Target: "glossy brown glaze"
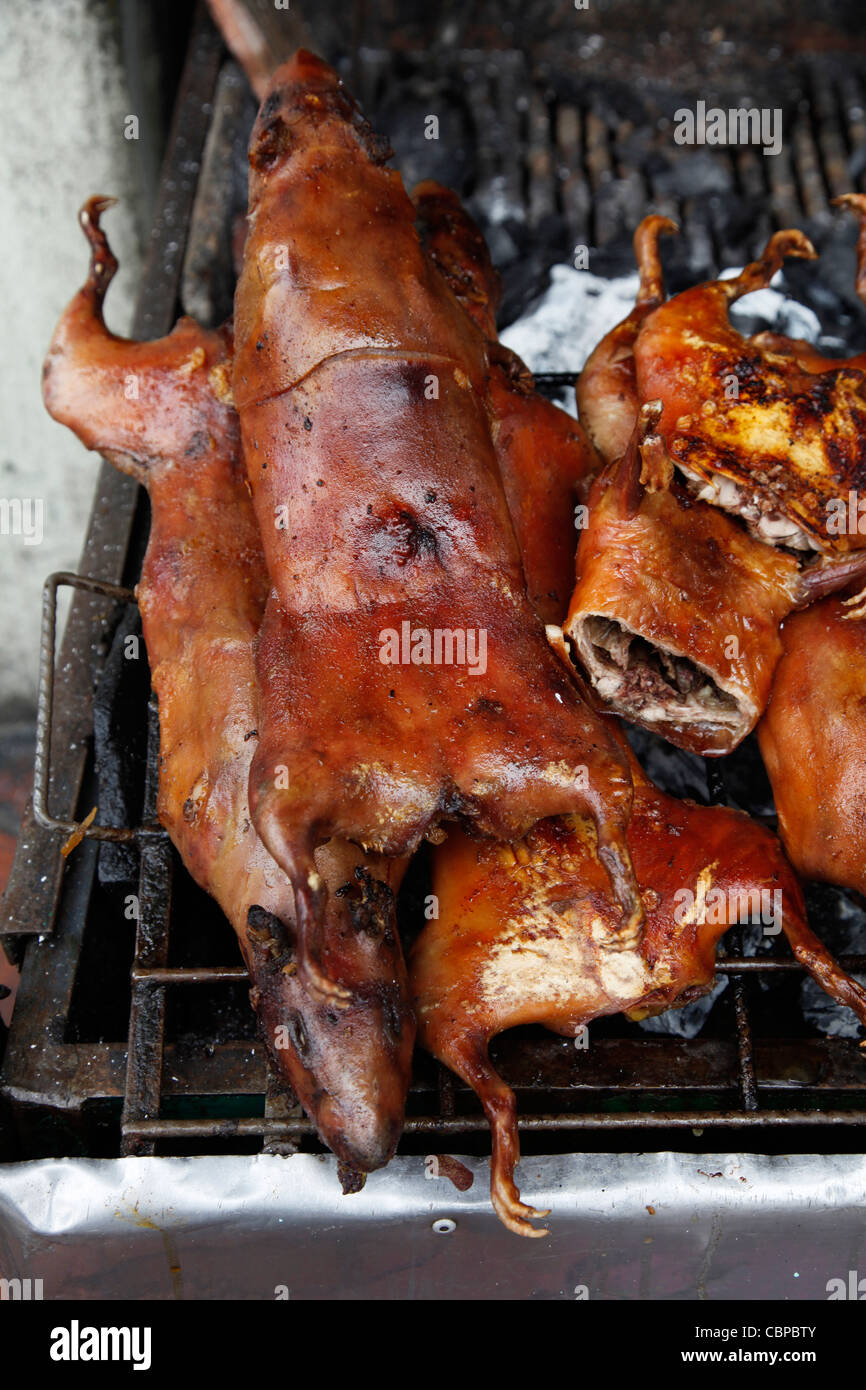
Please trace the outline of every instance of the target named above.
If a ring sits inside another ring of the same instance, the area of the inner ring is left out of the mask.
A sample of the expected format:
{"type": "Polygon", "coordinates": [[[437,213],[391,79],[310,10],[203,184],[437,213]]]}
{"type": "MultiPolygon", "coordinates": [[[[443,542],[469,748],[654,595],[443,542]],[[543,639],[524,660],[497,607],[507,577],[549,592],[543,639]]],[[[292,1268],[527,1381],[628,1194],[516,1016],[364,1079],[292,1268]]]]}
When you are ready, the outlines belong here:
{"type": "Polygon", "coordinates": [[[814,354],[780,347],[772,337],[747,338],[730,324],[729,307],[736,299],[768,284],[785,257],[814,258],[815,252],[807,238],[797,231],[776,232],[762,256],[733,279],[714,281],[684,292],[659,307],[643,322],[634,347],[639,400],[662,400],[663,409],[659,427],[673,459],[705,500],[741,515],[756,535],[769,541],[832,553],[864,548],[866,537],[849,531],[838,533],[828,524],[838,499],[866,486],[866,369],[856,361],[817,364],[814,354]]]}
{"type": "Polygon", "coordinates": [[[350,1167],[365,1171],[387,1162],[400,1134],[414,1035],[404,964],[394,922],[394,898],[403,864],[366,858],[352,846],[333,842],[318,851],[317,868],[332,890],[322,952],[330,972],[352,992],[352,1008],[337,1012],[309,993],[297,970],[294,896],[289,882],[251,826],[247,787],[259,719],[253,648],[268,593],[267,574],[240,453],[239,428],[229,392],[231,338],[226,331],[206,332],[184,319],[167,339],[139,344],[113,336],[103,324],[102,301],[116,266],[98,222],[106,200],[95,199],[81,213],[92,251],[90,278],[60,320],[45,366],[44,392],[47,408],[85,443],[146,484],[151,500],[151,533],[137,593],[160,716],[159,816],[195,880],[218,900],[237,935],[251,977],[251,994],[272,1058],[333,1150],[350,1167]]]}
{"type": "MultiPolygon", "coordinates": [[[[716,945],[729,924],[760,910],[772,931],[781,924],[797,957],[831,995],[851,1007],[866,1021],[866,993],[842,972],[807,926],[799,885],[775,838],[740,813],[679,802],[658,792],[629,753],[636,795],[628,836],[648,915],[648,928],[638,951],[611,950],[611,892],[596,855],[595,831],[585,816],[539,822],[522,843],[498,846],[472,841],[456,829],[432,852],[439,916],[423,930],[409,961],[421,1043],[477,1090],[494,1135],[490,1194],[503,1223],[520,1235],[542,1235],[530,1222],[542,1213],[521,1202],[513,1177],[519,1153],[514,1095],[490,1065],[487,1046],[494,1035],[518,1023],[537,1022],[572,1036],[594,1018],[621,1010],[638,1019],[696,998],[712,986],[716,945]]],[[[693,501],[676,481],[662,442],[647,430],[633,438],[629,458],[600,479],[590,512],[599,563],[608,562],[614,595],[633,592],[620,578],[631,573],[636,592],[647,596],[632,607],[652,616],[668,582],[681,607],[670,629],[680,647],[688,649],[694,627],[715,621],[714,655],[722,658],[721,615],[729,602],[741,614],[742,634],[759,636],[757,666],[740,680],[767,684],[778,625],[767,612],[805,600],[797,562],[750,538],[743,528],[716,509],[693,501]],[[698,608],[693,614],[683,585],[698,608]]],[[[566,509],[540,509],[541,535],[550,550],[567,547],[571,523],[566,509]]],[[[533,545],[523,556],[529,591],[541,592],[545,548],[533,545]]],[[[543,470],[529,466],[523,471],[524,503],[533,511],[532,488],[543,487],[543,470]]]]}
{"type": "Polygon", "coordinates": [[[866,893],[866,613],[856,618],[850,601],[835,596],[789,618],[782,629],[783,654],[776,669],[770,700],[758,730],[758,742],[772,784],[782,841],[794,866],[806,877],[824,880],[866,893]]]}
{"type": "Polygon", "coordinates": [[[585,504],[593,475],[601,469],[601,461],[583,428],[571,415],[539,394],[527,366],[512,352],[498,343],[494,317],[501,287],[481,233],[454,192],[430,181],[417,185],[412,195],[421,242],[457,299],[488,340],[487,405],[498,466],[518,544],[531,603],[544,624],[561,624],[572,587],[579,505],[585,504]]]}
{"type": "Polygon", "coordinates": [[[564,1036],[575,1036],[594,1019],[620,1011],[637,1020],[706,994],[713,982],[716,945],[729,924],[754,917],[775,933],[780,925],[796,957],[834,998],[852,1008],[866,1024],[866,991],[843,972],[807,926],[801,888],[774,835],[739,812],[679,801],[656,790],[631,756],[635,795],[628,836],[647,911],[647,925],[640,946],[630,953],[611,949],[617,917],[606,876],[597,859],[595,831],[589,819],[577,816],[540,822],[522,842],[509,846],[475,842],[455,829],[435,854],[433,887],[438,899],[439,918],[428,923],[409,957],[419,1041],[477,1092],[492,1129],[491,1198],[507,1228],[526,1237],[546,1234],[529,1223],[548,1214],[523,1203],[514,1181],[519,1145],[514,1094],[493,1068],[487,1050],[492,1037],[519,1024],[539,1023],[564,1036]]]}
{"type": "Polygon", "coordinates": [[[299,924],[299,968],[321,993],[341,994],[321,964],[321,929],[327,894],[313,860],[315,845],[334,834],[389,855],[409,854],[441,818],[463,817],[481,834],[512,839],[543,815],[574,808],[594,814],[628,933],[638,930],[641,911],[624,837],[631,796],[628,770],[606,730],[580,699],[552,651],[529,602],[492,444],[486,406],[487,344],[418,244],[413,208],[396,173],[384,166],[388,151],[368,128],[331,68],[302,52],[275,74],[251,138],[250,231],[236,297],[234,387],[250,484],[276,598],[269,601],[258,650],[262,704],[259,742],[251,771],[250,800],[259,833],[294,883],[299,924]],[[287,642],[293,660],[278,661],[287,642]]]}
{"type": "Polygon", "coordinates": [[[447,283],[456,299],[488,342],[497,343],[496,315],[502,292],[501,277],[492,262],[484,237],[454,191],[432,180],[425,180],[415,186],[411,196],[415,211],[415,224],[423,248],[447,283]]]}
{"type": "MultiPolygon", "coordinates": [[[[675,468],[662,425],[671,403],[646,397],[634,357],[644,353],[645,379],[658,386],[660,374],[668,373],[668,390],[680,389],[672,358],[656,360],[644,341],[658,323],[664,296],[657,242],[660,231],[674,229],[661,218],[647,218],[635,236],[641,286],[635,310],[601,342],[577,389],[583,413],[609,464],[591,494],[588,524],[579,541],[576,584],[565,627],[576,657],[607,706],[684,748],[707,755],[727,754],[753,728],[765,706],[775,665],[781,653],[779,626],[786,614],[842,587],[866,571],[864,552],[813,555],[804,563],[768,542],[792,526],[755,505],[753,536],[740,519],[696,492],[675,468]],[[632,425],[630,440],[621,458],[611,453],[632,425]]],[[[787,251],[808,255],[811,249],[799,233],[785,233],[775,240],[764,259],[745,270],[737,280],[708,287],[725,299],[767,282],[787,251]]],[[[681,325],[683,354],[699,351],[707,371],[717,342],[698,341],[693,331],[681,325]]],[[[739,493],[725,499],[736,514],[743,499],[739,493]]],[[[676,319],[668,318],[668,337],[673,344],[676,319]]]]}
{"type": "Polygon", "coordinates": [[[735,747],[756,723],[768,699],[774,666],[781,652],[779,625],[798,600],[801,583],[797,559],[750,537],[743,527],[720,510],[694,500],[674,478],[655,488],[640,482],[647,442],[653,442],[653,411],[643,407],[643,417],[621,462],[607,467],[591,492],[588,527],[581,535],[577,558],[577,580],[564,629],[599,695],[613,709],[681,747],[703,754],[722,755],[735,747]],[[609,631],[611,624],[622,653],[619,665],[612,654],[619,650],[609,631]]]}
{"type": "Polygon", "coordinates": [[[529,597],[536,612],[545,624],[561,625],[573,585],[575,554],[592,480],[600,468],[600,459],[578,421],[547,400],[504,365],[494,364],[489,377],[488,398],[497,461],[522,558],[529,597]]]}

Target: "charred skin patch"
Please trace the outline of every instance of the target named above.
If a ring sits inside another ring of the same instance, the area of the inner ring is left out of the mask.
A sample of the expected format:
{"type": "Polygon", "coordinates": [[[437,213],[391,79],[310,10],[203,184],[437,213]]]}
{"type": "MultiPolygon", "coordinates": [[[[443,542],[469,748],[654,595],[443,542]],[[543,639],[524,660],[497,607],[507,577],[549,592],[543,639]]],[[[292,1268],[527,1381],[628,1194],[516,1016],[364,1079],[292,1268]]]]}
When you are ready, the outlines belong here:
{"type": "Polygon", "coordinates": [[[392,926],[394,910],[394,895],[389,886],[375,877],[366,869],[360,866],[355,869],[355,883],[348,883],[339,888],[336,895],[344,900],[348,906],[351,923],[355,931],[375,940],[381,940],[390,944],[393,940],[392,926]]]}
{"type": "Polygon", "coordinates": [[[808,391],[794,398],[795,410],[795,419],[798,424],[808,425],[815,421],[820,422],[833,412],[836,404],[834,398],[839,373],[825,373],[816,376],[808,391]]]}
{"type": "Polygon", "coordinates": [[[368,532],[371,557],[381,567],[395,565],[401,568],[419,560],[439,560],[439,542],[435,530],[423,523],[416,514],[404,506],[385,513],[372,514],[365,528],[368,532]]]}
{"type": "Polygon", "coordinates": [[[344,1195],[356,1194],[364,1188],[367,1174],[340,1160],[337,1170],[337,1175],[344,1195]]]}
{"type": "Polygon", "coordinates": [[[184,451],[184,458],[191,460],[201,458],[207,451],[211,443],[210,438],[207,432],[202,430],[197,430],[193,434],[188,445],[184,451]]]}
{"type": "Polygon", "coordinates": [[[731,406],[731,412],[736,413],[738,407],[771,405],[776,402],[791,402],[795,420],[802,425],[809,425],[823,420],[837,408],[839,378],[843,370],[812,375],[801,381],[799,389],[793,390],[788,372],[772,367],[760,353],[741,355],[732,363],[722,360],[713,364],[711,369],[716,381],[715,391],[721,399],[725,399],[725,390],[730,376],[736,377],[738,394],[731,406]]]}
{"type": "Polygon", "coordinates": [[[489,715],[495,717],[501,716],[504,712],[504,706],[500,701],[484,696],[482,696],[475,701],[471,708],[473,713],[481,715],[489,715]]]}
{"type": "Polygon", "coordinates": [[[400,990],[396,983],[381,986],[382,1025],[385,1035],[393,1043],[399,1043],[403,1035],[405,1018],[405,1007],[400,990]]]}
{"type": "Polygon", "coordinates": [[[279,917],[258,905],[251,905],[247,915],[247,937],[254,955],[257,975],[256,983],[261,987],[264,982],[259,976],[273,975],[282,972],[293,963],[295,956],[295,944],[293,935],[279,917]]]}
{"type": "Polygon", "coordinates": [[[427,246],[429,254],[458,298],[466,298],[479,303],[485,303],[488,297],[491,278],[496,284],[498,276],[491,263],[488,248],[478,228],[467,218],[463,209],[452,200],[450,193],[444,193],[440,196],[427,195],[417,204],[418,212],[416,223],[421,240],[427,246]]]}
{"type": "Polygon", "coordinates": [[[289,1037],[296,1052],[302,1063],[308,1063],[310,1059],[312,1050],[309,1036],[303,1018],[298,1011],[289,1016],[287,1023],[289,1037]]]}
{"type": "Polygon", "coordinates": [[[250,152],[250,164],[258,172],[266,171],[275,165],[285,153],[291,150],[291,134],[282,117],[278,115],[269,120],[262,120],[255,145],[250,152]]]}
{"type": "Polygon", "coordinates": [[[768,384],[766,364],[761,356],[757,353],[741,355],[733,364],[723,362],[714,366],[715,374],[725,380],[732,374],[737,378],[738,391],[747,393],[748,399],[756,403],[762,403],[772,397],[772,390],[768,384]]]}
{"type": "Polygon", "coordinates": [[[307,122],[317,125],[332,120],[342,122],[352,130],[362,151],[376,165],[385,164],[394,154],[388,138],[376,134],[342,84],[322,83],[304,87],[277,88],[268,95],[260,111],[256,135],[250,150],[250,164],[258,172],[267,171],[296,148],[307,147],[308,133],[296,134],[293,128],[307,122]]]}
{"type": "Polygon", "coordinates": [[[845,366],[810,374],[789,358],[780,363],[761,353],[743,353],[728,361],[722,356],[708,368],[705,409],[681,415],[672,429],[670,443],[672,458],[686,471],[692,486],[700,488],[700,480],[728,480],[741,491],[738,498],[728,492],[724,501],[708,498],[733,514],[739,514],[758,540],[805,549],[812,536],[816,548],[848,549],[851,538],[828,535],[825,524],[827,504],[844,496],[849,489],[859,490],[866,479],[866,373],[845,366]],[[730,376],[737,378],[737,395],[731,400],[726,396],[730,376]],[[779,523],[788,519],[790,535],[779,523]]]}
{"type": "Polygon", "coordinates": [[[847,471],[847,486],[862,495],[866,488],[866,413],[864,413],[863,428],[860,433],[860,441],[857,459],[852,463],[849,448],[831,435],[827,437],[825,445],[828,458],[835,472],[840,475],[847,471]]]}
{"type": "Polygon", "coordinates": [[[479,817],[479,808],[474,800],[457,789],[452,787],[445,792],[440,801],[441,815],[447,819],[458,819],[463,821],[463,827],[471,836],[475,831],[474,821],[479,817]]]}
{"type": "Polygon", "coordinates": [[[410,558],[418,558],[425,555],[435,558],[438,554],[438,541],[435,531],[423,525],[415,515],[405,509],[400,509],[396,519],[389,524],[388,529],[399,537],[410,558]]]}

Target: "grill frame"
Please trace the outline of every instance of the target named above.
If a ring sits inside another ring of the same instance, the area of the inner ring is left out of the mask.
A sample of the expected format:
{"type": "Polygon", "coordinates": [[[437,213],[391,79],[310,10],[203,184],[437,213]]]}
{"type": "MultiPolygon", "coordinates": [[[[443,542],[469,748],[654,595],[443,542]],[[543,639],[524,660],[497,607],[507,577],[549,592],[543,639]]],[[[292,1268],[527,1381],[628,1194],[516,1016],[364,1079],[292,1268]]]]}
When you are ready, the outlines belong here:
{"type": "MultiPolygon", "coordinates": [[[[87,803],[92,682],[85,653],[99,647],[111,605],[129,600],[146,539],[147,509],[138,486],[103,463],[80,574],[50,577],[43,619],[43,660],[34,800],[25,820],[6,903],[9,940],[30,938],[19,1000],[5,1060],[2,1086],[12,1109],[24,1157],[43,1148],[38,1117],[45,1112],[66,1111],[65,1133],[87,1134],[86,1110],[90,1100],[121,1100],[120,1154],[156,1154],[163,1143],[260,1139],[264,1152],[292,1153],[316,1131],[267,1064],[261,1043],[216,1043],[212,1055],[191,1060],[165,1038],[169,991],[244,983],[244,966],[170,966],[172,881],[178,866],[166,832],[155,823],[158,739],[157,708],[149,706],[144,822],[141,826],[90,827],[63,876],[62,841],[75,827],[74,812],[87,803]],[[66,1042],[66,1026],[79,966],[100,840],[137,844],[140,853],[139,909],[132,963],[129,1029],[126,1044],[66,1042]],[[165,1102],[205,1096],[263,1098],[261,1116],[168,1116],[165,1102]],[[54,657],[55,597],[63,583],[78,589],[59,658],[54,657]],[[67,819],[51,815],[50,806],[73,807],[67,819]],[[41,992],[34,982],[48,969],[51,975],[41,992]],[[60,918],[64,929],[49,937],[60,918]]],[[[659,1057],[716,1059],[713,1084],[690,1086],[687,1076],[653,1089],[656,1098],[680,1102],[679,1091],[708,1089],[736,1096],[738,1104],[717,1107],[523,1111],[517,1123],[525,1134],[609,1133],[624,1148],[639,1135],[713,1128],[753,1135],[774,1131],[843,1129],[866,1132],[866,1062],[853,1040],[796,1040],[793,1059],[773,1072],[767,1044],[756,1038],[750,982],[803,970],[792,957],[747,957],[736,947],[715,968],[732,981],[734,1028],[723,1044],[652,1039],[630,1040],[631,1050],[657,1048],[659,1057]],[[764,1104],[767,1092],[780,1089],[816,1100],[819,1108],[764,1104]],[[821,1105],[822,1096],[862,1092],[861,1106],[821,1105]],[[793,1080],[798,1068],[820,1078],[813,1083],[793,1080]]],[[[194,27],[161,182],[161,194],[133,335],[148,338],[168,331],[174,320],[184,258],[223,60],[221,42],[202,13],[194,27]]],[[[444,1148],[453,1136],[486,1131],[487,1122],[469,1091],[437,1063],[413,1087],[405,1135],[444,1148]]],[[[564,207],[596,206],[595,223],[574,223],[575,242],[597,230],[612,167],[610,136],[595,118],[577,123],[585,182],[559,193],[564,207]]],[[[551,152],[541,109],[530,101],[528,204],[540,220],[550,206],[551,152]]],[[[582,1082],[571,1061],[568,1090],[642,1092],[639,1079],[618,1086],[611,1079],[630,1047],[598,1043],[599,1080],[582,1082]]],[[[511,165],[521,157],[518,141],[489,156],[488,178],[523,178],[511,165]]],[[[521,63],[513,60],[498,85],[499,111],[510,108],[521,63]]],[[[705,759],[710,802],[726,801],[723,765],[705,759]]],[[[497,114],[480,85],[470,89],[477,120],[497,114]]],[[[575,379],[567,373],[538,374],[538,385],[552,394],[575,379]]],[[[526,1055],[557,1058],[567,1043],[551,1038],[526,1055]]],[[[866,955],[839,957],[847,970],[866,970],[866,955]]],[[[815,157],[804,137],[794,148],[806,162],[815,157]]],[[[768,221],[784,220],[776,192],[768,221]]],[[[823,214],[816,187],[812,185],[812,212],[823,214]]],[[[560,107],[552,126],[560,139],[563,127],[560,107]]],[[[754,157],[747,151],[730,154],[734,163],[754,157]]],[[[517,1086],[524,1105],[534,1087],[517,1086]]],[[[654,199],[658,211],[682,212],[654,199]]],[[[768,228],[754,228],[755,244],[768,228]]],[[[799,188],[811,187],[801,170],[799,188]]],[[[701,220],[687,219],[699,235],[701,220]]]]}

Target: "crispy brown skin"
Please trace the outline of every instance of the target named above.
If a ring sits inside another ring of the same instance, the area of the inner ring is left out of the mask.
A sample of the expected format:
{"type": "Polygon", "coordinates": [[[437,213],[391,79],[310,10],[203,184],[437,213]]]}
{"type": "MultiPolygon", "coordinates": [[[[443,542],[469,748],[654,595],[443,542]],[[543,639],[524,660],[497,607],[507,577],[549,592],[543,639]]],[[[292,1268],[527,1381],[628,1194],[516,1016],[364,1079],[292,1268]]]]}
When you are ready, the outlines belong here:
{"type": "Polygon", "coordinates": [[[594,815],[628,932],[636,932],[642,914],[623,836],[631,802],[629,776],[619,751],[571,685],[530,606],[491,441],[485,402],[486,344],[419,246],[412,206],[397,175],[330,67],[304,52],[275,74],[251,141],[250,231],[236,299],[234,385],[248,473],[275,595],[268,606],[258,650],[262,704],[260,738],[251,773],[250,800],[259,834],[293,881],[299,922],[299,968],[320,992],[340,994],[321,964],[320,934],[327,893],[312,861],[315,845],[333,833],[392,856],[411,852],[442,817],[465,817],[481,833],[511,839],[543,815],[576,808],[594,815]],[[401,633],[404,621],[412,630],[486,633],[486,671],[470,674],[469,664],[385,664],[387,633],[401,633]],[[277,667],[287,641],[294,659],[277,667]]]}
{"type": "Polygon", "coordinates": [[[529,597],[536,612],[546,625],[561,623],[572,587],[577,530],[562,519],[574,517],[576,505],[586,501],[592,476],[600,470],[601,461],[582,426],[563,410],[537,393],[531,373],[515,354],[497,342],[495,315],[501,285],[480,232],[455,193],[430,180],[417,186],[412,195],[421,242],[458,300],[488,340],[489,360],[487,402],[496,457],[525,572],[529,597]]]}
{"type": "MultiPolygon", "coordinates": [[[[609,886],[597,860],[594,830],[587,818],[577,816],[539,822],[522,843],[511,846],[472,842],[457,829],[434,852],[434,884],[440,914],[424,928],[409,959],[420,1043],[473,1087],[483,1105],[492,1129],[491,1197],[506,1227],[525,1237],[545,1234],[530,1222],[547,1214],[522,1202],[513,1177],[519,1154],[515,1096],[491,1066],[487,1045],[496,1034],[520,1023],[539,1022],[571,1037],[594,1018],[621,1011],[636,1019],[697,998],[713,985],[716,945],[727,926],[758,908],[757,892],[781,893],[782,928],[795,955],[833,997],[849,1006],[866,1022],[866,992],[843,972],[807,926],[800,887],[774,835],[738,812],[677,801],[654,788],[612,723],[630,762],[636,795],[628,835],[648,914],[646,932],[637,951],[611,951],[613,914],[609,886]],[[683,895],[683,889],[694,893],[694,912],[683,895]]],[[[773,593],[772,577],[795,583],[797,564],[754,541],[717,509],[694,503],[684,494],[678,504],[659,478],[667,474],[655,450],[642,462],[633,448],[632,473],[610,482],[607,492],[620,487],[622,507],[633,508],[643,495],[664,507],[683,506],[683,521],[666,560],[674,581],[697,583],[700,559],[677,571],[679,551],[690,552],[694,512],[716,537],[732,532],[745,553],[756,548],[766,560],[765,582],[773,593]],[[656,490],[640,485],[641,470],[656,490]]],[[[546,513],[544,538],[552,548],[570,530],[570,517],[562,511],[546,513]]],[[[754,592],[761,585],[753,561],[738,578],[742,588],[754,592]]],[[[539,590],[536,549],[525,562],[530,592],[539,590]]],[[[710,545],[693,547],[710,569],[704,580],[714,593],[719,582],[705,553],[710,545]]],[[[651,551],[666,525],[650,523],[651,551]]],[[[646,560],[646,541],[641,542],[635,563],[646,560]]],[[[528,469],[525,476],[529,490],[539,475],[528,469]]],[[[772,896],[761,907],[776,910],[772,896]]]]}
{"type": "Polygon", "coordinates": [[[866,618],[853,618],[847,600],[834,596],[787,620],[782,631],[783,655],[776,669],[770,701],[758,729],[759,744],[773,788],[782,839],[791,862],[805,876],[831,882],[866,893],[866,618]]]}
{"type": "Polygon", "coordinates": [[[769,696],[774,666],[781,653],[779,625],[798,600],[800,571],[795,558],[751,538],[743,528],[717,508],[696,501],[677,483],[652,489],[642,483],[639,430],[620,463],[609,465],[595,484],[590,499],[588,527],[582,532],[577,555],[577,582],[563,629],[585,663],[589,617],[609,618],[671,656],[689,658],[734,702],[728,710],[702,720],[686,720],[684,704],[671,696],[664,718],[650,718],[640,704],[617,697],[611,707],[681,747],[706,755],[723,755],[736,746],[757,722],[769,696]]]}
{"type": "Polygon", "coordinates": [[[566,611],[574,575],[574,562],[578,536],[576,508],[586,504],[593,476],[600,470],[600,460],[579,423],[505,368],[494,363],[489,377],[488,394],[497,458],[510,513],[523,560],[529,597],[536,612],[545,624],[561,624],[566,611]]]}
{"type": "Polygon", "coordinates": [[[94,199],[81,214],[92,249],[91,277],[60,320],[45,366],[44,399],[52,415],[147,486],[152,508],[151,533],[138,593],[153,682],[160,704],[160,817],[195,880],[219,901],[237,935],[252,981],[251,995],[275,1064],[311,1115],[324,1141],[351,1167],[366,1171],[388,1161],[399,1137],[415,1032],[392,904],[402,867],[397,861],[369,861],[350,845],[332,843],[319,851],[318,868],[334,890],[323,950],[330,971],[353,991],[353,1006],[339,1014],[309,994],[297,971],[294,899],[290,884],[250,824],[247,789],[259,715],[253,646],[268,592],[267,575],[240,454],[238,422],[228,392],[231,340],[227,331],[206,332],[184,319],[167,339],[142,344],[119,339],[104,328],[101,303],[116,266],[98,223],[105,200],[94,199]],[[125,387],[134,375],[138,397],[129,400],[125,387]]]}
{"type": "Polygon", "coordinates": [[[786,614],[842,587],[865,570],[863,553],[822,556],[800,566],[784,551],[748,534],[739,519],[730,519],[720,508],[694,498],[677,482],[663,424],[671,418],[673,392],[693,390],[696,368],[687,364],[681,381],[679,357],[696,356],[704,372],[716,371],[715,352],[727,363],[722,344],[741,337],[728,325],[726,307],[732,297],[768,282],[784,254],[810,254],[811,246],[797,233],[778,234],[763,260],[747,268],[736,281],[718,282],[691,292],[699,306],[725,304],[722,340],[697,341],[685,332],[689,325],[673,314],[667,316],[658,250],[658,234],[676,229],[663,218],[646,218],[634,236],[641,283],[635,310],[598,345],[577,385],[581,415],[608,466],[591,493],[589,523],[578,546],[577,582],[564,629],[597,690],[604,671],[593,667],[592,619],[607,619],[641,638],[668,658],[691,660],[732,702],[727,709],[718,706],[704,718],[672,689],[664,705],[628,688],[610,669],[605,696],[609,707],[689,750],[708,755],[727,754],[753,728],[765,706],[775,665],[781,653],[779,626],[786,614]],[[668,393],[662,400],[645,393],[653,386],[668,393]],[[657,340],[663,324],[667,356],[657,340]],[[643,378],[636,368],[635,353],[643,363],[643,378]]]}
{"type": "MultiPolygon", "coordinates": [[[[593,825],[582,816],[538,823],[523,842],[510,846],[474,842],[455,830],[435,853],[433,885],[440,916],[425,927],[409,958],[420,1043],[476,1090],[492,1129],[491,1195],[496,1211],[508,1229],[526,1237],[546,1234],[529,1223],[547,1214],[521,1202],[513,1173],[520,1154],[514,1094],[492,1067],[487,1051],[490,1040],[508,1027],[534,1022],[570,1037],[595,1018],[623,1011],[633,1018],[645,1017],[700,996],[712,986],[716,945],[729,924],[748,917],[760,904],[754,893],[781,893],[781,926],[795,955],[833,997],[852,1008],[866,1024],[866,991],[843,972],[807,926],[800,884],[773,835],[739,812],[678,801],[656,790],[631,758],[636,798],[627,834],[647,909],[647,926],[639,948],[629,953],[610,951],[616,914],[605,876],[596,858],[593,825]]],[[[763,911],[772,913],[774,898],[764,898],[763,911]]]]}
{"type": "Polygon", "coordinates": [[[412,192],[416,226],[423,248],[449,286],[455,298],[489,343],[497,341],[496,313],[502,293],[501,277],[492,262],[487,245],[477,225],[463,206],[455,192],[432,180],[424,180],[412,192]]]}
{"type": "Polygon", "coordinates": [[[732,301],[768,283],[786,256],[813,258],[815,253],[808,239],[797,231],[783,231],[774,235],[761,258],[732,280],[710,282],[687,291],[660,306],[643,322],[634,347],[639,401],[662,400],[663,411],[659,427],[675,463],[708,481],[726,478],[799,527],[822,552],[841,552],[866,546],[866,535],[830,533],[828,503],[866,486],[866,369],[856,361],[817,365],[814,353],[777,350],[780,340],[765,336],[749,340],[732,327],[727,312],[732,301]]]}

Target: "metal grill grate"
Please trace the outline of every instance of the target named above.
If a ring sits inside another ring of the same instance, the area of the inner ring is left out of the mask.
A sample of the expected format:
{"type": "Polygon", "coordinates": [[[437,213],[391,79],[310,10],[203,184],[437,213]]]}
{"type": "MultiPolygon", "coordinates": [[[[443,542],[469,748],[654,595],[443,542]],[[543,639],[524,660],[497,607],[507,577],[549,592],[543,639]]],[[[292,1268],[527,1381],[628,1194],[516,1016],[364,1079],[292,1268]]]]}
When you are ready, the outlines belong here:
{"type": "MultiPolygon", "coordinates": [[[[93,680],[86,654],[105,645],[138,570],[147,528],[146,507],[130,485],[105,466],[82,568],[92,579],[55,575],[47,587],[40,739],[34,795],[6,904],[13,941],[30,939],[2,1076],[23,1157],[58,1152],[127,1153],[316,1148],[315,1131],[268,1068],[264,1047],[256,1040],[233,935],[213,904],[193,886],[155,817],[158,723],[153,703],[131,716],[149,726],[141,826],[92,826],[62,873],[58,849],[74,820],[95,803],[95,771],[88,751],[93,680]],[[100,840],[136,847],[139,881],[104,885],[99,881],[100,840]],[[79,590],[55,672],[53,615],[57,588],[68,582],[79,590]],[[137,922],[123,915],[130,894],[138,898],[137,922]]],[[[531,72],[521,54],[466,52],[403,62],[401,80],[409,94],[442,63],[463,85],[461,102],[476,158],[463,187],[492,237],[520,222],[541,244],[538,275],[578,241],[602,246],[627,237],[648,207],[677,216],[695,253],[732,261],[752,253],[771,226],[824,215],[828,196],[863,182],[857,154],[866,147],[862,70],[805,61],[810,99],[798,113],[787,162],[766,161],[750,151],[718,152],[719,188],[730,186],[751,214],[737,243],[721,194],[707,199],[677,194],[670,134],[638,129],[605,106],[571,102],[548,74],[531,72]]],[[[866,1114],[866,1061],[853,1040],[821,1037],[804,1023],[796,1000],[802,970],[777,941],[766,955],[749,956],[730,932],[716,969],[731,980],[700,1036],[689,1041],[645,1034],[621,1018],[598,1021],[587,1053],[539,1029],[517,1029],[495,1041],[491,1056],[518,1096],[521,1131],[539,1148],[594,1144],[626,1148],[656,1140],[688,1145],[693,1129],[749,1130],[751,1147],[814,1142],[815,1128],[835,1127],[834,1145],[862,1146],[866,1114]]],[[[229,188],[216,200],[197,172],[235,157],[239,123],[249,112],[206,20],[195,29],[163,179],[163,196],[136,325],[140,337],[166,331],[174,317],[185,249],[184,299],[218,319],[227,276],[201,252],[218,218],[219,234],[208,243],[227,257],[237,205],[229,188]]],[[[419,1054],[408,1105],[404,1150],[486,1146],[486,1122],[471,1092],[430,1058],[419,1054]]],[[[361,99],[372,113],[395,97],[391,55],[361,50],[361,99]]],[[[706,761],[707,801],[726,802],[726,764],[706,761]]],[[[841,957],[847,970],[866,972],[866,955],[841,957]]],[[[514,304],[533,283],[517,271],[514,304]]],[[[553,393],[564,379],[550,374],[538,386],[553,393]]]]}

